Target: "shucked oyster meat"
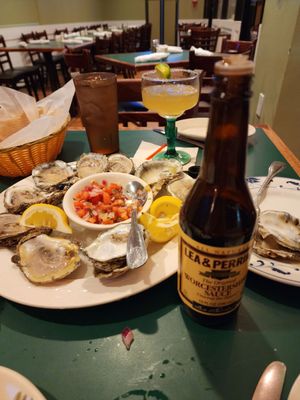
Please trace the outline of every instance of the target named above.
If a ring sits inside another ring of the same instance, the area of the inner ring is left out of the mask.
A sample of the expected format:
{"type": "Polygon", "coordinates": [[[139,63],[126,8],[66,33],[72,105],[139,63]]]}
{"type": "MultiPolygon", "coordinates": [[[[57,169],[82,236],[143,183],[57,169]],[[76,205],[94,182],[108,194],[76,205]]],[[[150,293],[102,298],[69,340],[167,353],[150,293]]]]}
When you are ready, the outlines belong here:
{"type": "Polygon", "coordinates": [[[44,203],[56,205],[60,203],[64,194],[64,191],[54,191],[50,193],[41,190],[29,185],[19,185],[15,186],[12,186],[7,189],[4,194],[4,205],[8,212],[19,214],[23,212],[27,208],[31,205],[37,203],[44,203]]]}
{"type": "Polygon", "coordinates": [[[48,163],[44,163],[39,165],[32,170],[32,177],[36,186],[41,189],[47,191],[51,191],[56,188],[57,189],[62,190],[66,189],[74,183],[75,179],[75,172],[73,168],[62,160],[58,160],[48,163]]]}
{"type": "Polygon", "coordinates": [[[48,235],[42,234],[38,235],[30,234],[19,241],[17,248],[17,254],[12,257],[12,261],[18,265],[29,280],[35,283],[47,283],[64,278],[79,267],[81,260],[79,254],[79,247],[74,243],[69,240],[62,238],[49,237],[48,235]]]}
{"type": "Polygon", "coordinates": [[[122,154],[116,153],[117,154],[113,154],[108,157],[108,171],[113,172],[118,172],[131,174],[134,170],[134,165],[133,161],[129,158],[122,154]]]}
{"type": "MultiPolygon", "coordinates": [[[[117,277],[130,269],[126,266],[126,257],[127,241],[130,229],[130,224],[121,224],[113,228],[99,234],[97,238],[88,246],[83,250],[95,268],[95,275],[101,278],[117,277]]],[[[146,233],[143,226],[139,225],[143,232],[147,243],[146,233]]]]}
{"type": "Polygon", "coordinates": [[[253,248],[255,252],[263,256],[273,258],[279,258],[294,261],[300,261],[300,228],[299,219],[286,212],[271,210],[267,210],[260,213],[257,230],[255,237],[254,246],[253,248]]]}
{"type": "Polygon", "coordinates": [[[182,172],[182,166],[180,162],[174,159],[168,160],[156,160],[146,161],[141,164],[136,170],[135,175],[139,177],[149,184],[152,190],[154,196],[156,196],[161,189],[168,183],[172,180],[178,177],[182,172]]]}

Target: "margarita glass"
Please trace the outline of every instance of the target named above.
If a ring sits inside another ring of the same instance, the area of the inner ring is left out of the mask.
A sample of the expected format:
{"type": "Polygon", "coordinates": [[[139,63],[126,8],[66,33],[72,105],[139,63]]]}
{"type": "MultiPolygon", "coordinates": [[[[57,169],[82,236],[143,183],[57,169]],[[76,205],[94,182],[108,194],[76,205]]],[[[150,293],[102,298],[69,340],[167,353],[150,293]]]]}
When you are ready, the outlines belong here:
{"type": "Polygon", "coordinates": [[[156,71],[145,72],[142,76],[142,94],[143,104],[149,109],[157,113],[161,116],[166,119],[166,127],[165,132],[167,140],[167,151],[156,155],[154,159],[174,158],[185,164],[189,162],[191,158],[189,154],[183,151],[179,151],[175,150],[176,131],[175,123],[177,118],[187,110],[195,106],[199,100],[199,74],[195,71],[180,69],[171,69],[171,76],[169,79],[161,78],[156,71]]]}

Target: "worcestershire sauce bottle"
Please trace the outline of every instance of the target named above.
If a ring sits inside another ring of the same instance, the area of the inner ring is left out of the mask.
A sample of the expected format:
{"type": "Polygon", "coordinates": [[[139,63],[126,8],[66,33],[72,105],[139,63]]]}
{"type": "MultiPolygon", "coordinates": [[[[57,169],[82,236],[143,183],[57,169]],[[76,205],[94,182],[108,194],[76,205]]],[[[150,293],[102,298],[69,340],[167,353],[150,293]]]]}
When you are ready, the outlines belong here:
{"type": "Polygon", "coordinates": [[[189,314],[200,322],[206,325],[214,325],[225,322],[238,310],[246,278],[250,253],[252,246],[252,236],[256,219],[255,209],[245,181],[245,167],[248,131],[248,116],[251,81],[255,64],[239,54],[215,64],[215,86],[211,100],[211,113],[205,146],[203,161],[199,175],[181,210],[180,217],[178,292],[189,314]]]}

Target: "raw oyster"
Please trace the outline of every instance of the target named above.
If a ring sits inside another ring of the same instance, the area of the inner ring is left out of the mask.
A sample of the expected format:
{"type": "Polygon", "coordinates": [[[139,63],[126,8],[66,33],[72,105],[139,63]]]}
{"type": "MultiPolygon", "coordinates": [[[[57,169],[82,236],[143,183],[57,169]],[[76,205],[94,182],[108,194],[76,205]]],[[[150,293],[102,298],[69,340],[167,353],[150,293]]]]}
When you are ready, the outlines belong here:
{"type": "Polygon", "coordinates": [[[31,205],[37,203],[44,203],[56,205],[60,203],[63,197],[64,193],[63,191],[54,191],[50,193],[42,191],[32,186],[27,185],[20,185],[16,186],[12,186],[7,189],[4,194],[4,205],[7,210],[11,213],[17,214],[22,212],[31,205]]]}
{"type": "Polygon", "coordinates": [[[82,154],[81,156],[77,162],[77,173],[80,178],[83,178],[90,175],[107,171],[108,165],[108,160],[106,156],[102,154],[94,153],[90,153],[86,154],[82,154]]]}
{"type": "Polygon", "coordinates": [[[12,262],[17,264],[25,275],[31,282],[38,283],[47,283],[64,278],[79,267],[81,260],[79,253],[79,247],[74,243],[69,240],[62,238],[49,237],[48,235],[44,234],[35,235],[30,234],[19,241],[17,248],[17,255],[12,256],[12,262]]]}
{"type": "Polygon", "coordinates": [[[15,214],[5,213],[0,214],[0,246],[6,247],[10,248],[15,246],[23,237],[33,231],[36,232],[51,232],[51,229],[47,228],[34,228],[22,226],[19,224],[20,216],[15,214]]]}
{"type": "Polygon", "coordinates": [[[166,184],[180,175],[182,171],[182,166],[180,162],[174,159],[168,160],[156,160],[146,161],[141,164],[137,169],[135,175],[139,177],[149,184],[152,190],[154,196],[156,196],[158,193],[166,184]]]}
{"type": "Polygon", "coordinates": [[[118,154],[113,154],[108,157],[108,171],[113,172],[117,172],[126,173],[130,174],[134,172],[134,166],[133,161],[129,158],[122,154],[116,153],[118,154]]]}
{"type": "Polygon", "coordinates": [[[62,160],[58,160],[48,163],[44,163],[39,165],[32,170],[32,177],[36,186],[41,189],[47,191],[51,191],[54,189],[65,190],[69,187],[74,183],[76,179],[74,178],[75,172],[73,168],[62,160]]]}
{"type": "MultiPolygon", "coordinates": [[[[130,229],[130,224],[121,224],[113,228],[99,234],[97,238],[88,246],[84,250],[84,251],[92,263],[95,269],[95,275],[101,278],[105,278],[116,277],[124,273],[129,270],[126,264],[126,257],[127,241],[130,229]]],[[[143,226],[139,225],[142,230],[143,228],[144,236],[146,237],[145,231],[143,226]]]]}
{"type": "Polygon", "coordinates": [[[173,196],[178,198],[183,201],[185,200],[188,194],[193,186],[195,182],[195,180],[185,175],[185,176],[179,179],[177,179],[171,182],[167,187],[168,192],[173,196]]]}
{"type": "Polygon", "coordinates": [[[254,250],[257,253],[261,255],[273,258],[283,258],[291,260],[300,260],[300,226],[299,219],[294,217],[286,212],[271,210],[267,210],[260,213],[257,230],[255,235],[254,250]]]}

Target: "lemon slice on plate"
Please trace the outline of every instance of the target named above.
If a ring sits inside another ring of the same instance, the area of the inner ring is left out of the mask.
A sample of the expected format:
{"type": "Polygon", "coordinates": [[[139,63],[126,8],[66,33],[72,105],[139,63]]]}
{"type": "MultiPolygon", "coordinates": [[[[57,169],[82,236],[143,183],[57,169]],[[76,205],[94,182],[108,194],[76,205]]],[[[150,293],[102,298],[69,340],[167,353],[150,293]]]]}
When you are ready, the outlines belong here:
{"type": "Polygon", "coordinates": [[[160,63],[155,66],[155,69],[158,74],[160,78],[169,79],[171,78],[171,70],[169,65],[165,63],[160,63]]]}
{"type": "Polygon", "coordinates": [[[152,203],[152,204],[150,208],[150,214],[158,218],[168,217],[172,217],[179,212],[182,205],[182,201],[179,199],[172,196],[163,196],[158,198],[152,203]]]}
{"type": "Polygon", "coordinates": [[[59,207],[47,204],[38,204],[40,203],[32,205],[24,211],[22,215],[20,220],[20,224],[24,226],[35,227],[48,227],[61,232],[66,233],[72,233],[72,230],[68,223],[68,219],[64,211],[59,207]]]}
{"type": "Polygon", "coordinates": [[[171,217],[158,218],[148,213],[143,213],[139,220],[142,225],[146,228],[149,234],[151,240],[158,243],[163,243],[168,241],[178,234],[179,228],[179,213],[175,214],[171,217]]]}

